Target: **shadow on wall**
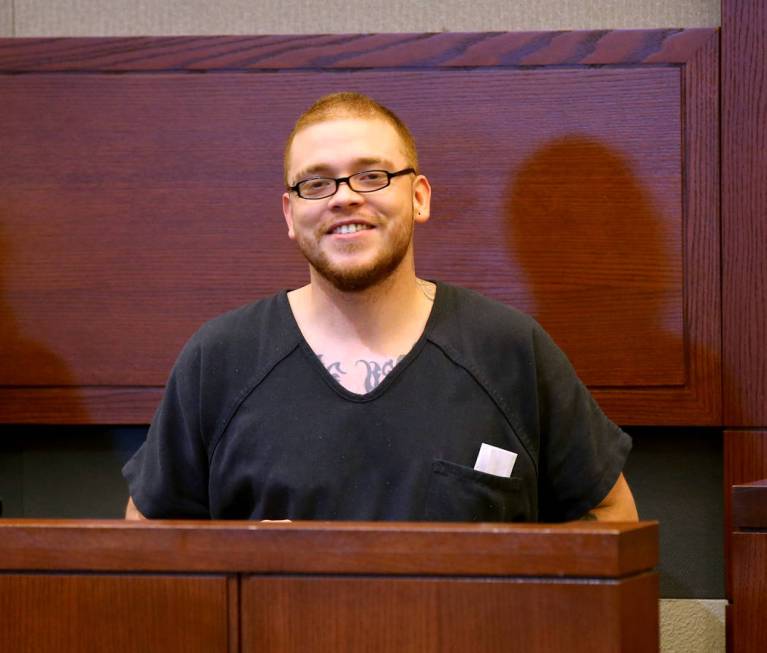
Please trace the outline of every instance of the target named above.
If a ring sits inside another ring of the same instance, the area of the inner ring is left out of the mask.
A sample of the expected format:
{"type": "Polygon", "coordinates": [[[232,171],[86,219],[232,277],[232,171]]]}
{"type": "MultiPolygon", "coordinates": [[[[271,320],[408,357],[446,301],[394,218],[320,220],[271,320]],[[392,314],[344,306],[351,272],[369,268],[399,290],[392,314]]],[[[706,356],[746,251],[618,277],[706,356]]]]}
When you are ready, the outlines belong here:
{"type": "MultiPolygon", "coordinates": [[[[567,352],[583,380],[593,387],[623,387],[684,386],[693,364],[705,366],[701,373],[709,379],[708,391],[717,392],[721,374],[719,353],[702,348],[685,329],[683,308],[688,299],[682,295],[683,229],[658,212],[627,159],[606,145],[588,137],[573,135],[548,142],[526,159],[514,173],[505,202],[506,243],[525,274],[536,307],[535,316],[567,352]]],[[[661,596],[718,598],[723,596],[722,438],[719,425],[714,428],[630,428],[635,444],[625,472],[634,490],[641,518],[661,520],[661,596]]]]}
{"type": "Polygon", "coordinates": [[[77,449],[72,440],[74,428],[62,429],[58,427],[18,426],[21,422],[38,423],[51,421],[51,401],[41,405],[36,390],[42,387],[55,388],[57,405],[64,410],[69,421],[85,425],[91,420],[76,387],[77,383],[65,361],[43,343],[28,337],[21,328],[14,312],[13,299],[9,300],[8,279],[13,278],[13,291],[18,292],[15,302],[35,302],[35,310],[55,310],[46,305],[46,297],[55,292],[62,279],[45,279],[45,288],[39,278],[23,270],[23,252],[17,258],[22,264],[15,268],[11,240],[4,230],[4,224],[13,223],[6,218],[13,205],[0,204],[0,343],[0,438],[0,497],[3,501],[3,517],[65,517],[67,509],[78,511],[76,486],[81,480],[66,453],[77,449]],[[38,457],[29,453],[39,450],[41,432],[49,435],[44,440],[49,446],[50,466],[41,474],[36,474],[38,457]],[[67,508],[41,512],[37,510],[36,496],[47,493],[67,508]],[[68,477],[65,484],[58,484],[56,474],[68,477]]]}
{"type": "MultiPolygon", "coordinates": [[[[14,258],[10,238],[3,232],[3,224],[10,222],[5,215],[12,207],[0,205],[0,343],[0,423],[50,421],[50,417],[41,420],[41,410],[35,404],[36,396],[32,393],[25,397],[22,405],[18,395],[10,401],[5,393],[15,387],[20,391],[42,387],[56,388],[57,403],[66,411],[67,421],[83,424],[90,422],[88,413],[77,390],[77,382],[66,362],[43,343],[29,338],[19,326],[12,303],[6,299],[8,278],[12,277],[14,281],[14,291],[18,291],[19,297],[17,301],[33,307],[35,313],[56,310],[46,298],[61,290],[61,278],[42,279],[36,276],[28,277],[21,266],[14,270],[14,258]]],[[[48,318],[54,323],[55,314],[48,318]]]]}
{"type": "Polygon", "coordinates": [[[571,135],[550,142],[524,161],[514,175],[505,203],[507,245],[525,273],[536,307],[535,316],[569,354],[584,380],[592,386],[655,385],[684,382],[681,268],[681,250],[670,255],[668,242],[679,235],[665,232],[666,225],[623,156],[590,137],[571,135]]]}

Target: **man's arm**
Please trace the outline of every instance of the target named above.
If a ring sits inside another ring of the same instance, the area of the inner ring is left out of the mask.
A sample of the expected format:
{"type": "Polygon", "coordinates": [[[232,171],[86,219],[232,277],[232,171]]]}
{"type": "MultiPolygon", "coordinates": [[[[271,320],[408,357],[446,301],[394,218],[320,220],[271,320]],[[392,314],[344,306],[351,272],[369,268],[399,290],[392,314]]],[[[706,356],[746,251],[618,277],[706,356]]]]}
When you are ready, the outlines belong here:
{"type": "Polygon", "coordinates": [[[138,510],[133,501],[131,497],[129,496],[128,502],[125,513],[125,520],[146,520],[147,518],[138,510]]]}
{"type": "Polygon", "coordinates": [[[602,521],[638,521],[638,514],[633,496],[623,474],[621,473],[616,483],[607,495],[598,506],[589,511],[582,519],[592,519],[602,521]]]}

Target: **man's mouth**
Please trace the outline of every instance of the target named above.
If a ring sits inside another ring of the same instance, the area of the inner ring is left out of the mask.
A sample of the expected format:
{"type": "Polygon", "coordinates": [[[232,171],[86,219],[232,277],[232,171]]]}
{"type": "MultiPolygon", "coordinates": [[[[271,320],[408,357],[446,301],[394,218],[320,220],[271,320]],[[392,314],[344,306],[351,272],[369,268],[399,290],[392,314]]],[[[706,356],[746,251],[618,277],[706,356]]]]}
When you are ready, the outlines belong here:
{"type": "Polygon", "coordinates": [[[351,224],[343,224],[336,227],[332,229],[329,233],[332,234],[350,234],[355,233],[359,231],[368,230],[374,228],[369,225],[360,223],[353,223],[351,224]]]}

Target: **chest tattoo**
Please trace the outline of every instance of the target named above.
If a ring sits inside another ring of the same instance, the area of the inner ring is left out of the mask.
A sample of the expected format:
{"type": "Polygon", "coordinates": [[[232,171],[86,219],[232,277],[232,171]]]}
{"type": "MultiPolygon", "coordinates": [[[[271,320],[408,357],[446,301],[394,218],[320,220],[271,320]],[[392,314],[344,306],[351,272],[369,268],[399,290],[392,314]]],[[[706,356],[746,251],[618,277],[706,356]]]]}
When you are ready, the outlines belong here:
{"type": "Polygon", "coordinates": [[[405,356],[401,355],[395,359],[391,359],[381,362],[370,360],[356,360],[356,365],[362,364],[366,367],[365,390],[369,392],[376,388],[392,370],[405,356]]]}
{"type": "Polygon", "coordinates": [[[317,356],[323,364],[326,368],[326,369],[336,381],[341,382],[341,376],[347,374],[341,367],[340,361],[336,361],[329,364],[325,364],[322,354],[317,356]]]}

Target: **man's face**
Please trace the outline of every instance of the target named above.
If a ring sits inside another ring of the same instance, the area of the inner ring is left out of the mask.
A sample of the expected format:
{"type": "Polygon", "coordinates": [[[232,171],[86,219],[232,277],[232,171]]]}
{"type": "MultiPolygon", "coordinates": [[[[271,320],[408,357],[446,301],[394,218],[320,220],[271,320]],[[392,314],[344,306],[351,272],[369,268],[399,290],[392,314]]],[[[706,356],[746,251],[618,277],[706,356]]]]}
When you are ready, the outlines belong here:
{"type": "MultiPolygon", "coordinates": [[[[379,283],[404,264],[412,265],[412,238],[414,221],[425,222],[429,216],[430,187],[423,176],[404,175],[392,178],[389,187],[369,193],[356,193],[343,182],[333,196],[318,200],[301,199],[293,192],[283,194],[283,211],[288,227],[289,237],[295,241],[310,264],[313,274],[319,274],[340,290],[349,291],[363,290],[379,283]]],[[[309,126],[295,135],[288,159],[289,181],[291,185],[303,179],[316,176],[339,178],[367,170],[380,169],[395,172],[409,167],[399,134],[388,122],[376,119],[340,118],[309,126]]]]}

